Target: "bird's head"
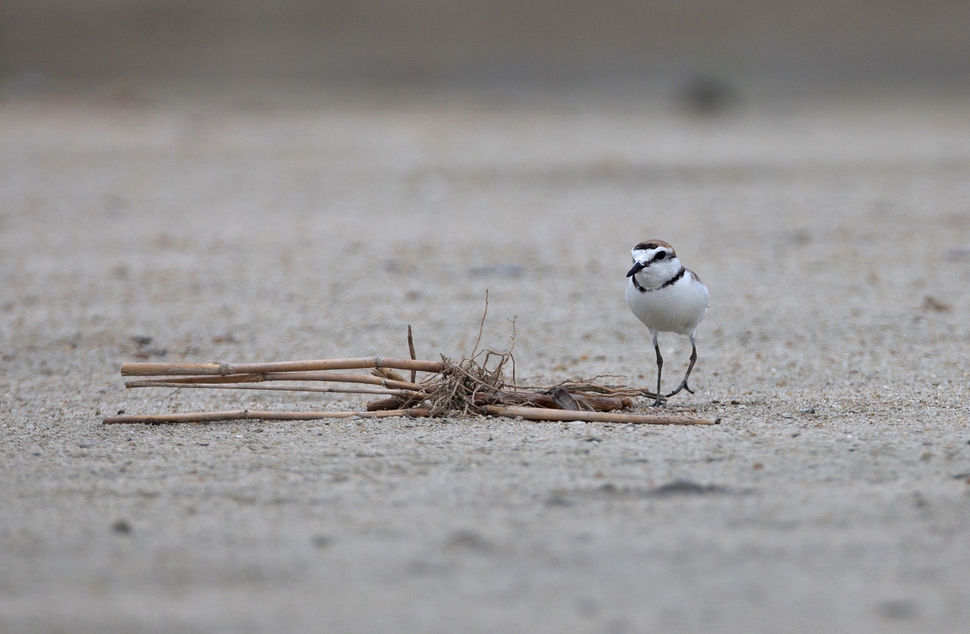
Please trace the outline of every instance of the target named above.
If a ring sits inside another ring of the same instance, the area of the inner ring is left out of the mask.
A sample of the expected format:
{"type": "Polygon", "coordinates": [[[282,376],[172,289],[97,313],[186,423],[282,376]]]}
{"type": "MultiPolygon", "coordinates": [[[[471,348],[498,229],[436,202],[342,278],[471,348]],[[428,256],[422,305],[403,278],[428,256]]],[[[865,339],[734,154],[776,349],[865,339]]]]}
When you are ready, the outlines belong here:
{"type": "Polygon", "coordinates": [[[678,272],[681,266],[674,249],[669,243],[659,240],[647,240],[636,245],[631,252],[634,264],[626,276],[631,277],[642,271],[649,273],[651,277],[666,278],[678,272]]]}

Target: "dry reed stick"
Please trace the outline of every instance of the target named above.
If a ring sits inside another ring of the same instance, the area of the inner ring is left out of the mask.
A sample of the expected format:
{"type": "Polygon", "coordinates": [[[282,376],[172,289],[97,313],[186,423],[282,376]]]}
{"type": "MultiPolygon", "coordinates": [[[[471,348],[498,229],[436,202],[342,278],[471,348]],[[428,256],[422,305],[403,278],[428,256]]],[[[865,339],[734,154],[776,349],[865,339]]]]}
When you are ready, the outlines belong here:
{"type": "Polygon", "coordinates": [[[696,418],[666,415],[645,415],[567,410],[525,407],[504,407],[491,405],[484,408],[489,414],[496,416],[515,417],[520,416],[525,419],[540,421],[570,421],[605,422],[643,424],[694,425],[710,425],[719,424],[720,418],[696,418]]]}
{"type": "Polygon", "coordinates": [[[168,383],[193,384],[257,383],[272,381],[322,381],[369,384],[394,389],[401,389],[415,391],[422,391],[426,387],[420,384],[399,381],[368,375],[344,374],[333,372],[280,372],[260,374],[239,374],[223,376],[174,376],[170,378],[158,379],[135,380],[126,382],[126,387],[148,387],[143,383],[163,380],[168,383]]]}
{"type": "Polygon", "coordinates": [[[223,376],[237,374],[263,374],[275,372],[303,372],[319,370],[336,370],[374,368],[389,368],[427,372],[441,372],[442,362],[376,357],[350,358],[239,364],[207,363],[170,363],[136,362],[122,364],[121,375],[126,376],[164,376],[209,375],[223,376]]]}
{"type": "Polygon", "coordinates": [[[133,381],[126,383],[126,387],[154,387],[178,389],[224,389],[303,392],[326,393],[368,394],[405,397],[421,396],[422,393],[410,390],[400,390],[376,388],[328,387],[306,386],[296,386],[292,387],[272,385],[262,385],[243,383],[183,383],[168,381],[133,381]]]}
{"type": "Polygon", "coordinates": [[[428,410],[424,408],[413,408],[411,409],[392,410],[373,412],[292,412],[245,410],[199,413],[112,416],[103,418],[103,424],[161,424],[214,422],[238,420],[265,420],[300,421],[333,418],[352,418],[356,417],[371,418],[396,417],[428,417],[428,410]]]}

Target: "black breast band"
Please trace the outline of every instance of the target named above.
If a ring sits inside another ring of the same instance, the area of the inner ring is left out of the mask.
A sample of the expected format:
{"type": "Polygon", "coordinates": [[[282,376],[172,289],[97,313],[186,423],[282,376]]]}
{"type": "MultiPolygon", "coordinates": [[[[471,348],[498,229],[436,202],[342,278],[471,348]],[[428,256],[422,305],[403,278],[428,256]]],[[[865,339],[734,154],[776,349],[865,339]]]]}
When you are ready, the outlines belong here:
{"type": "Polygon", "coordinates": [[[630,276],[636,289],[641,292],[650,292],[666,288],[674,284],[684,276],[686,272],[686,268],[681,267],[677,274],[656,288],[648,289],[640,285],[636,278],[636,275],[630,276]]]}

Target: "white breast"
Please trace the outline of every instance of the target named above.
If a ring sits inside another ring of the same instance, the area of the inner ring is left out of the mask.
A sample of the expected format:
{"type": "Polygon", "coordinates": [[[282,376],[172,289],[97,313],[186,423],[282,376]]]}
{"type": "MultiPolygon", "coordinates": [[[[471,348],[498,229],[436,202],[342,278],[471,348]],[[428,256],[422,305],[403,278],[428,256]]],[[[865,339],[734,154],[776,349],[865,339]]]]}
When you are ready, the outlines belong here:
{"type": "Polygon", "coordinates": [[[642,292],[635,287],[632,277],[627,280],[626,293],[627,302],[635,316],[649,328],[660,331],[677,333],[687,335],[692,332],[707,313],[709,301],[709,293],[707,287],[694,276],[693,272],[687,271],[684,276],[675,283],[665,288],[642,292]]]}

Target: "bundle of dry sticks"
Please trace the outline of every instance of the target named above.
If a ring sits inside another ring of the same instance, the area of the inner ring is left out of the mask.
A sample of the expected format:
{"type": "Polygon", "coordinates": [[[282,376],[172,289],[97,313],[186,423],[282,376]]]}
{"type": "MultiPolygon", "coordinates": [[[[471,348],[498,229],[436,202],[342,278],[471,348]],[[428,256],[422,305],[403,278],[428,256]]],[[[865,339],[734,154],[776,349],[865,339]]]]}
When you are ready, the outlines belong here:
{"type": "Polygon", "coordinates": [[[564,382],[550,387],[522,387],[516,385],[512,350],[502,353],[478,349],[482,330],[471,355],[454,364],[442,355],[441,361],[417,360],[410,326],[407,334],[410,359],[375,357],[237,364],[209,363],[127,363],[122,366],[121,375],[143,377],[125,382],[126,388],[190,388],[259,390],[376,395],[382,397],[368,403],[365,411],[333,411],[299,412],[246,410],[149,415],[121,415],[104,418],[104,423],[190,423],[248,419],[275,420],[309,420],[329,418],[374,417],[440,417],[469,414],[514,417],[539,421],[574,421],[692,425],[716,424],[720,419],[688,417],[677,415],[646,415],[629,413],[634,397],[656,398],[649,390],[605,385],[596,380],[564,382]],[[513,380],[506,382],[504,369],[511,364],[513,380]],[[340,371],[369,369],[370,373],[349,373],[340,371]],[[408,379],[398,371],[411,372],[408,379]],[[418,372],[426,375],[418,381],[418,372]]]}

